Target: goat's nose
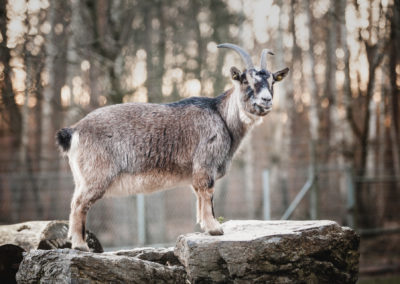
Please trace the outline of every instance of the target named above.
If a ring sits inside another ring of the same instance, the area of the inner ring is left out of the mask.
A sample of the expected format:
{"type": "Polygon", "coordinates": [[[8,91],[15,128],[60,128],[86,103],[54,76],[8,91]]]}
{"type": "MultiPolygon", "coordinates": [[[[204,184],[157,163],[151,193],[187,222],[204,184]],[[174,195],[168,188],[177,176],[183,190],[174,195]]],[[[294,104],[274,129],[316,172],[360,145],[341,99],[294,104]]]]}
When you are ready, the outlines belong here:
{"type": "Polygon", "coordinates": [[[271,102],[272,98],[270,97],[262,97],[262,100],[265,102],[269,102],[267,103],[271,102]]]}

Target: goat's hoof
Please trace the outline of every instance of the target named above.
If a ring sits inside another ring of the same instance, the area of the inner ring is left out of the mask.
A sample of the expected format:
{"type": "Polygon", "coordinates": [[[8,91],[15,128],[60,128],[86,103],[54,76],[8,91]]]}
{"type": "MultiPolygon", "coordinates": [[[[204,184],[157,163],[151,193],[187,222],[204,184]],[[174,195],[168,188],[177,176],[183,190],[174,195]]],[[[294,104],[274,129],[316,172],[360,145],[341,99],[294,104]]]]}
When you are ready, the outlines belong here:
{"type": "Polygon", "coordinates": [[[88,252],[90,251],[88,246],[86,245],[88,244],[86,244],[82,245],[72,246],[72,249],[81,251],[88,252]]]}
{"type": "Polygon", "coordinates": [[[216,229],[209,230],[208,233],[213,236],[222,235],[224,234],[224,232],[222,228],[214,228],[216,229]]]}

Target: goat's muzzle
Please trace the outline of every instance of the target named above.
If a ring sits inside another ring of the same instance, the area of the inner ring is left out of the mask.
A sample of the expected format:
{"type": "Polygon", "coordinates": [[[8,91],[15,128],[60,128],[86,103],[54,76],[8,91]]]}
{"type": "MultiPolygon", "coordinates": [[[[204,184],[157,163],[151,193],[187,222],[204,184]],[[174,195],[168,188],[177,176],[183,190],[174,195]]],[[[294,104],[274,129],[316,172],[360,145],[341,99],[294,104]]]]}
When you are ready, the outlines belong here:
{"type": "Polygon", "coordinates": [[[269,113],[272,109],[272,103],[270,103],[262,104],[262,105],[254,103],[253,106],[254,110],[254,114],[258,115],[259,116],[264,116],[269,113]]]}

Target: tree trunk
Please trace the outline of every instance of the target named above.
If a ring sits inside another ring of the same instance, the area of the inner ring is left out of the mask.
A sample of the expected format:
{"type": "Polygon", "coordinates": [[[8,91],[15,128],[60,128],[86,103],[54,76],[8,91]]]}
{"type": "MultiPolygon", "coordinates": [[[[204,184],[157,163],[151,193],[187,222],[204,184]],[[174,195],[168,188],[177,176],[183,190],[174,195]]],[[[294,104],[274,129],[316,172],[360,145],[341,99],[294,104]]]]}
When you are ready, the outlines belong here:
{"type": "MultiPolygon", "coordinates": [[[[4,120],[7,126],[6,133],[11,137],[9,145],[10,151],[4,153],[6,158],[10,160],[9,168],[13,170],[19,170],[19,161],[18,152],[21,142],[22,120],[21,112],[16,102],[11,78],[12,69],[10,65],[11,57],[11,51],[7,45],[8,41],[7,32],[7,0],[0,0],[0,32],[3,40],[0,43],[0,63],[3,67],[3,69],[0,73],[0,92],[2,104],[0,107],[0,120],[4,120]]],[[[8,189],[12,198],[11,220],[18,220],[21,206],[22,187],[20,179],[11,177],[9,183],[10,185],[8,189]]]]}
{"type": "Polygon", "coordinates": [[[200,25],[199,21],[197,19],[198,14],[200,10],[200,2],[198,1],[191,1],[191,11],[193,27],[195,35],[195,40],[197,44],[197,54],[196,56],[197,66],[195,70],[195,78],[199,80],[200,82],[200,90],[199,94],[202,95],[202,75],[201,77],[202,71],[204,54],[203,49],[204,51],[204,44],[202,36],[201,37],[200,25]]]}
{"type": "MultiPolygon", "coordinates": [[[[147,53],[146,61],[147,77],[145,84],[147,91],[148,102],[153,103],[160,103],[164,101],[164,98],[162,94],[162,77],[164,73],[165,49],[165,26],[163,14],[163,4],[161,0],[153,3],[156,7],[152,6],[150,2],[145,5],[144,18],[146,29],[145,42],[146,46],[145,49],[147,53]],[[158,30],[153,28],[152,23],[155,15],[160,23],[158,30]],[[153,46],[158,46],[156,51],[153,46]],[[156,15],[151,12],[155,10],[156,15]],[[158,61],[155,61],[155,57],[157,57],[158,61]],[[158,38],[154,36],[158,34],[158,38]]],[[[160,192],[146,196],[145,202],[146,206],[145,211],[146,209],[147,241],[149,243],[161,243],[165,242],[165,233],[166,229],[165,218],[165,192],[160,192]]]]}
{"type": "MultiPolygon", "coordinates": [[[[35,89],[35,65],[32,59],[32,54],[27,49],[28,40],[24,44],[24,62],[26,75],[24,97],[24,104],[22,109],[21,142],[19,153],[19,162],[21,166],[20,172],[26,182],[22,185],[25,190],[25,196],[29,194],[28,188],[30,189],[34,200],[36,212],[36,216],[30,216],[37,219],[42,218],[43,208],[40,199],[37,178],[33,171],[33,166],[29,146],[30,145],[35,143],[29,143],[32,139],[29,135],[31,112],[29,106],[29,101],[31,97],[33,97],[35,89]]],[[[29,29],[30,27],[28,11],[26,13],[26,18],[25,23],[29,29]]]]}
{"type": "MultiPolygon", "coordinates": [[[[375,89],[375,74],[376,70],[383,58],[383,53],[379,53],[379,44],[371,45],[365,42],[369,67],[369,74],[367,88],[365,98],[365,112],[363,122],[362,131],[360,139],[360,151],[361,153],[358,175],[361,180],[368,174],[367,169],[367,160],[370,149],[371,129],[371,117],[374,110],[373,107],[372,97],[375,89]]],[[[374,217],[368,214],[371,204],[375,204],[372,197],[369,188],[370,184],[357,183],[356,195],[360,225],[367,228],[374,226],[374,217]]]]}
{"type": "Polygon", "coordinates": [[[0,43],[0,61],[3,65],[3,72],[2,70],[3,77],[0,81],[0,90],[1,94],[2,102],[5,108],[1,110],[7,115],[4,117],[8,124],[10,133],[13,140],[10,145],[18,149],[21,138],[21,126],[22,120],[20,111],[16,103],[15,98],[15,94],[13,90],[11,78],[12,70],[10,64],[11,57],[10,50],[7,45],[8,40],[7,35],[7,0],[0,0],[0,32],[2,37],[2,41],[0,43]]]}
{"type": "MultiPolygon", "coordinates": [[[[85,8],[79,1],[71,1],[71,18],[69,26],[72,32],[68,41],[68,46],[66,56],[68,63],[66,73],[66,86],[68,86],[69,98],[69,102],[67,105],[67,109],[64,120],[64,125],[70,125],[76,122],[79,117],[79,105],[75,103],[74,85],[73,80],[75,77],[81,74],[80,64],[81,55],[82,55],[78,46],[80,45],[83,46],[86,44],[85,40],[89,40],[82,36],[88,30],[83,27],[83,20],[81,16],[82,11],[80,10],[85,8]]],[[[90,36],[86,34],[86,36],[90,36]]]]}
{"type": "Polygon", "coordinates": [[[51,2],[48,13],[48,20],[51,25],[51,30],[48,35],[46,43],[46,53],[45,70],[48,78],[48,82],[44,89],[43,96],[42,117],[41,156],[40,169],[43,180],[42,186],[48,190],[50,194],[49,208],[46,217],[55,216],[58,211],[58,197],[59,193],[54,189],[57,188],[59,164],[58,153],[56,148],[54,136],[56,132],[61,126],[62,119],[61,104],[61,89],[65,83],[66,77],[66,51],[68,46],[67,23],[63,20],[69,8],[68,2],[60,1],[51,2]],[[48,175],[53,179],[51,183],[48,183],[48,175]]]}
{"type": "MultiPolygon", "coordinates": [[[[384,37],[384,33],[380,33],[379,30],[372,29],[372,12],[373,8],[371,3],[368,10],[370,24],[365,31],[367,31],[368,38],[362,34],[363,29],[359,29],[359,37],[360,43],[364,45],[368,63],[368,79],[367,88],[363,95],[365,106],[364,112],[358,137],[360,146],[359,149],[359,156],[357,168],[357,173],[359,181],[356,185],[356,197],[358,220],[359,226],[366,228],[374,227],[374,216],[369,215],[370,205],[375,203],[370,193],[370,184],[362,182],[367,174],[367,160],[370,149],[370,145],[372,105],[372,98],[375,90],[376,70],[383,60],[385,52],[386,39],[384,37]],[[376,42],[373,41],[374,33],[377,38],[376,42]]],[[[384,15],[382,11],[382,6],[379,6],[379,19],[377,19],[378,23],[384,15]]],[[[356,6],[357,12],[360,13],[358,5],[357,3],[356,6]]]]}
{"type": "MultiPolygon", "coordinates": [[[[268,118],[269,120],[274,118],[274,121],[268,121],[276,126],[273,135],[273,140],[270,151],[274,158],[271,159],[270,174],[270,183],[272,192],[271,196],[279,196],[279,204],[284,204],[286,189],[282,187],[282,182],[287,174],[287,171],[282,169],[282,165],[287,159],[289,154],[286,147],[290,142],[290,134],[286,132],[290,129],[288,114],[292,107],[287,97],[293,87],[290,79],[286,79],[285,83],[279,85],[275,91],[275,98],[279,103],[275,107],[273,116],[268,118]]],[[[274,58],[276,63],[275,68],[281,68],[285,66],[283,38],[284,33],[283,26],[284,25],[282,17],[280,17],[279,22],[277,36],[275,43],[274,50],[276,50],[276,54],[274,58]]],[[[277,2],[281,10],[283,10],[284,6],[281,0],[277,2]]]]}
{"type": "MultiPolygon", "coordinates": [[[[158,30],[152,27],[152,21],[155,19],[151,3],[147,3],[144,12],[144,19],[146,28],[145,45],[145,49],[147,53],[146,59],[147,79],[145,84],[147,91],[148,102],[155,103],[160,103],[164,101],[162,93],[162,77],[164,73],[165,49],[165,26],[163,17],[159,18],[160,24],[158,30]],[[158,49],[153,49],[155,45],[158,49]],[[158,34],[158,37],[154,36],[158,34]]],[[[162,15],[162,2],[157,2],[156,7],[157,18],[162,15]]]]}
{"type": "MultiPolygon", "coordinates": [[[[340,28],[339,30],[341,47],[344,53],[344,75],[345,77],[343,87],[343,104],[345,111],[345,118],[343,121],[342,129],[343,133],[343,140],[341,152],[339,154],[343,159],[343,168],[352,172],[355,164],[355,138],[360,135],[360,131],[353,115],[353,107],[352,102],[353,102],[351,86],[350,67],[350,53],[347,41],[347,32],[345,12],[346,13],[347,0],[341,0],[339,4],[338,20],[340,28]]],[[[353,215],[357,212],[356,208],[346,208],[349,217],[348,222],[354,222],[346,225],[356,227],[357,217],[353,215]]],[[[349,190],[347,182],[344,186],[345,179],[341,178],[341,188],[346,189],[346,192],[342,192],[343,200],[348,200],[347,191],[349,190]]]]}
{"type": "MultiPolygon", "coordinates": [[[[312,23],[312,18],[311,5],[309,0],[305,2],[306,8],[307,20],[307,24],[309,32],[309,48],[307,54],[309,65],[309,69],[311,72],[311,77],[308,81],[308,88],[311,96],[309,112],[309,129],[311,138],[310,151],[310,173],[314,178],[316,177],[317,163],[317,147],[319,139],[319,124],[318,107],[319,103],[318,98],[318,93],[316,80],[316,76],[314,67],[315,63],[314,52],[314,46],[312,34],[313,34],[312,23]]],[[[314,182],[312,190],[310,194],[310,216],[313,220],[318,218],[318,191],[317,184],[318,183],[314,182]]]]}
{"type": "MultiPolygon", "coordinates": [[[[390,53],[389,68],[390,91],[389,96],[389,110],[391,117],[390,126],[390,142],[391,146],[394,175],[399,179],[400,177],[400,87],[398,83],[400,76],[396,71],[396,66],[399,66],[400,62],[399,49],[400,51],[400,0],[395,0],[392,11],[390,40],[389,51],[390,53]]],[[[384,215],[386,219],[392,221],[397,220],[398,206],[393,200],[399,200],[399,184],[398,182],[391,185],[391,189],[386,191],[385,203],[386,205],[384,215]]]]}

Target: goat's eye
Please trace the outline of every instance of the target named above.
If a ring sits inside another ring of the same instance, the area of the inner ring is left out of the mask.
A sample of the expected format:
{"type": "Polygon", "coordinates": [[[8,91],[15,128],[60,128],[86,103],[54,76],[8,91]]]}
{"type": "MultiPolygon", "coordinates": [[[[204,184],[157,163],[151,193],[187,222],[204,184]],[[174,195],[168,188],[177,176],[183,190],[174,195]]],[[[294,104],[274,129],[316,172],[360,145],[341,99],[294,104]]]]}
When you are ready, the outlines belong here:
{"type": "Polygon", "coordinates": [[[244,84],[248,84],[248,81],[247,80],[243,80],[242,83],[244,84]]]}

